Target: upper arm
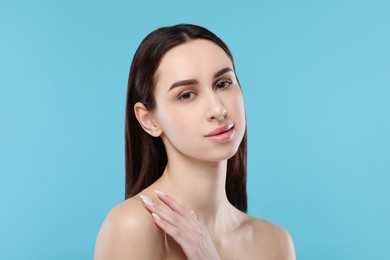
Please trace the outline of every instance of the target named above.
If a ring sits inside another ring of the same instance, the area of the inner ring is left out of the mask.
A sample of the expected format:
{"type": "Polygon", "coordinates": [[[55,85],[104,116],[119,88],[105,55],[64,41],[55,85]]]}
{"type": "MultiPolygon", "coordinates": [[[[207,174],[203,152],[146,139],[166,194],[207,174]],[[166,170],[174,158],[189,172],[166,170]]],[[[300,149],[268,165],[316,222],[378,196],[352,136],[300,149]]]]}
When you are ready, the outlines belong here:
{"type": "Polygon", "coordinates": [[[163,255],[164,246],[163,248],[161,231],[156,226],[150,216],[142,206],[138,205],[131,205],[129,209],[122,206],[115,207],[108,215],[103,223],[98,235],[95,248],[94,260],[103,260],[142,259],[157,259],[163,255]]]}
{"type": "Polygon", "coordinates": [[[261,251],[258,252],[264,254],[264,258],[268,259],[287,260],[294,260],[296,259],[294,246],[293,241],[289,233],[283,228],[270,222],[262,220],[257,220],[255,226],[255,240],[257,245],[258,245],[257,249],[261,251]]]}
{"type": "Polygon", "coordinates": [[[268,239],[269,245],[272,249],[274,257],[273,259],[288,260],[294,260],[296,259],[294,246],[293,241],[288,231],[281,227],[277,225],[273,224],[270,223],[270,226],[268,232],[268,239]]]}
{"type": "Polygon", "coordinates": [[[278,237],[278,245],[277,245],[279,249],[280,259],[292,260],[296,259],[294,243],[288,231],[280,227],[278,227],[278,231],[276,232],[278,237]]]}

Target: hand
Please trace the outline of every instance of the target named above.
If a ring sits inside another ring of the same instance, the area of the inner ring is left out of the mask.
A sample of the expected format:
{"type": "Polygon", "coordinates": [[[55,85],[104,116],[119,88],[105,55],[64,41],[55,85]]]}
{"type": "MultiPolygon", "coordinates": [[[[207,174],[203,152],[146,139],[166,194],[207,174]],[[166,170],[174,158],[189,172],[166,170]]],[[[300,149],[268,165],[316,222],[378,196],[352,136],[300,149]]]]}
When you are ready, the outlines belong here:
{"type": "Polygon", "coordinates": [[[157,226],[159,227],[173,238],[181,247],[188,260],[193,260],[208,259],[206,260],[220,259],[216,249],[208,232],[207,228],[198,221],[194,212],[187,209],[171,197],[163,192],[156,191],[158,199],[169,207],[154,203],[150,198],[143,195],[140,195],[142,201],[145,207],[152,213],[153,219],[157,226]]]}

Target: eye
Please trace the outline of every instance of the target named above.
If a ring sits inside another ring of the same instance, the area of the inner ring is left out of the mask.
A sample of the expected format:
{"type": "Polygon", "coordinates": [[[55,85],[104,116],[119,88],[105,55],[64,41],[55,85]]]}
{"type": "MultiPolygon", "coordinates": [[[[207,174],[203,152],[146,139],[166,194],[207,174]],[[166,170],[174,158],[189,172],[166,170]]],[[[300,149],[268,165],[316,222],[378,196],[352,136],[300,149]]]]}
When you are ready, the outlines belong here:
{"type": "Polygon", "coordinates": [[[229,80],[225,80],[217,82],[217,84],[215,86],[216,89],[224,89],[230,87],[232,84],[233,83],[229,80]]]}
{"type": "Polygon", "coordinates": [[[179,96],[179,100],[185,101],[189,101],[195,98],[196,93],[192,92],[186,92],[184,93],[179,96]]]}

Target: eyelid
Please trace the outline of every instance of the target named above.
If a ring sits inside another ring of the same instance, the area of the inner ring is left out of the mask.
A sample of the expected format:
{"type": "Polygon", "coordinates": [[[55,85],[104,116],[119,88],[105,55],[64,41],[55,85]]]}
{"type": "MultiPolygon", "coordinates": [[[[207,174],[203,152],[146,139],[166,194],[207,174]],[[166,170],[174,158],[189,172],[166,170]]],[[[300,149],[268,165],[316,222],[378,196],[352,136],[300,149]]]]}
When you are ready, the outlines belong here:
{"type": "MultiPolygon", "coordinates": [[[[214,85],[214,88],[218,88],[218,85],[221,83],[225,83],[223,84],[227,83],[229,88],[233,83],[233,80],[229,79],[221,79],[217,81],[216,81],[214,85]]],[[[225,88],[226,88],[226,86],[222,87],[225,88]]]]}
{"type": "Polygon", "coordinates": [[[234,73],[233,75],[231,72],[227,72],[214,79],[214,83],[216,83],[222,80],[228,80],[233,81],[234,77],[234,73]]]}
{"type": "Polygon", "coordinates": [[[230,71],[227,71],[224,73],[216,77],[214,80],[216,82],[220,81],[222,79],[228,79],[233,81],[233,78],[235,78],[235,74],[234,72],[229,70],[230,71]]]}
{"type": "Polygon", "coordinates": [[[180,101],[185,102],[186,102],[190,101],[194,99],[194,95],[195,96],[198,94],[195,91],[191,90],[187,90],[182,92],[178,95],[177,99],[180,101]],[[183,96],[187,94],[193,94],[193,96],[187,99],[184,99],[183,96]]]}

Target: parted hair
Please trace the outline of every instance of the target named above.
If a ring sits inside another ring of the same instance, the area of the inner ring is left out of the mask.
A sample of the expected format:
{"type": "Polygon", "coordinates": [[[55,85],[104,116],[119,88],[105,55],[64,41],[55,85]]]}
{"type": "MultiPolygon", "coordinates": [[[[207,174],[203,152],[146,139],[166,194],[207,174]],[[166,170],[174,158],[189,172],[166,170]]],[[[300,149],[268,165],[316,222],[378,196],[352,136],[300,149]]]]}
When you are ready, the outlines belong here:
{"type": "MultiPolygon", "coordinates": [[[[167,163],[167,154],[163,143],[161,137],[153,137],[144,131],[136,118],[134,111],[134,105],[138,102],[142,102],[149,111],[155,108],[154,90],[155,84],[155,80],[154,76],[162,58],[167,52],[174,47],[189,41],[197,39],[205,39],[213,42],[223,49],[230,58],[234,66],[233,57],[228,47],[218,36],[206,29],[197,25],[185,24],[174,25],[176,26],[162,27],[152,32],[144,38],[136,51],[131,64],[128,82],[125,122],[125,166],[126,170],[125,185],[125,199],[132,197],[153,183],[162,175],[167,163]]],[[[247,152],[247,133],[246,130],[244,136],[235,155],[228,159],[226,182],[225,186],[227,197],[230,203],[243,212],[247,212],[246,170],[247,152]]]]}

